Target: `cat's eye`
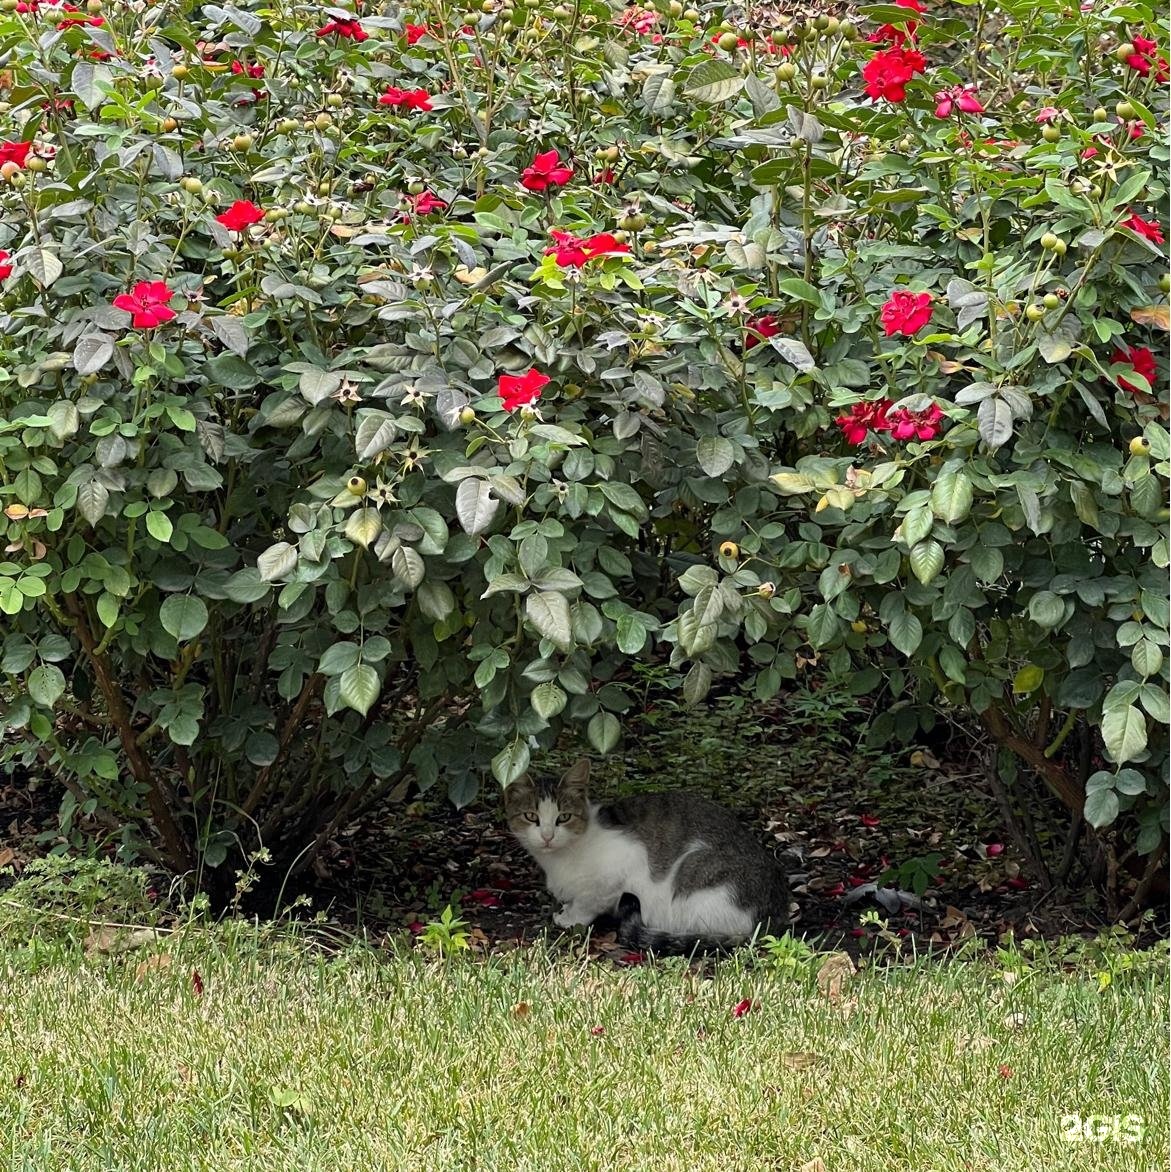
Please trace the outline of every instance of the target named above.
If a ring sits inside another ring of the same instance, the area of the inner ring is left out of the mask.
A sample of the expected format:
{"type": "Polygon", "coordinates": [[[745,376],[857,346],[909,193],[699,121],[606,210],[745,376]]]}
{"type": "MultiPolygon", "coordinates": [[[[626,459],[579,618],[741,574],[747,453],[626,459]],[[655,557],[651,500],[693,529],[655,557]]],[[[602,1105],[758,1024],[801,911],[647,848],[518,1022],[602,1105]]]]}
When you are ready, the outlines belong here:
{"type": "Polygon", "coordinates": [[[562,813],[557,817],[556,822],[559,825],[567,823],[571,819],[572,815],[568,813],[562,813]]]}
{"type": "Polygon", "coordinates": [[[525,813],[524,816],[525,820],[531,823],[537,823],[539,819],[537,813],[531,811],[525,813]]]}

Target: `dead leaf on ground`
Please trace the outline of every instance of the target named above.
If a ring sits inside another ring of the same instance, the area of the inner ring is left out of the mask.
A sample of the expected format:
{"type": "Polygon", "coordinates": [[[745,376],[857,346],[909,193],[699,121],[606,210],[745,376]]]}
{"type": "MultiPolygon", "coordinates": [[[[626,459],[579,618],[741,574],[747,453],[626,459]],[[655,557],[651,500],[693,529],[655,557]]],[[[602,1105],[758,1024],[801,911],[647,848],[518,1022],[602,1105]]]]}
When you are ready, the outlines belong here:
{"type": "Polygon", "coordinates": [[[962,1051],[981,1053],[993,1048],[996,1044],[996,1040],[986,1035],[960,1034],[956,1040],[957,1048],[962,1051]]]}
{"type": "Polygon", "coordinates": [[[1171,331],[1171,304],[1159,304],[1133,308],[1130,312],[1130,316],[1136,324],[1150,327],[1165,332],[1171,331]]]}
{"type": "Polygon", "coordinates": [[[158,953],[143,960],[136,966],[135,973],[136,980],[141,981],[148,975],[153,972],[163,971],[170,968],[172,961],[170,954],[164,953],[158,953]]]}
{"type": "Polygon", "coordinates": [[[856,973],[855,965],[849,955],[843,952],[835,952],[828,955],[819,970],[816,979],[819,992],[833,1004],[841,999],[843,984],[856,973]]]}
{"type": "Polygon", "coordinates": [[[523,1001],[515,1003],[511,1010],[511,1014],[514,1019],[521,1020],[527,1019],[530,1014],[530,1003],[523,1001]]]}
{"type": "Polygon", "coordinates": [[[801,1166],[798,1172],[827,1172],[827,1166],[820,1157],[817,1157],[801,1166]]]}
{"type": "Polygon", "coordinates": [[[1015,1030],[1023,1028],[1027,1023],[1027,1017],[1022,1013],[1017,1012],[1008,1014],[1005,1018],[1003,1023],[1006,1028],[1015,1030]]]}
{"type": "Polygon", "coordinates": [[[0,850],[0,867],[5,867],[12,863],[15,859],[15,853],[13,849],[6,847],[0,850]]]}
{"type": "Polygon", "coordinates": [[[821,1060],[817,1054],[809,1052],[789,1052],[782,1055],[782,1064],[791,1070],[805,1070],[817,1065],[821,1060]]]}
{"type": "Polygon", "coordinates": [[[101,925],[90,930],[85,942],[85,951],[115,955],[141,947],[157,940],[156,930],[149,928],[130,928],[114,925],[101,925]]]}

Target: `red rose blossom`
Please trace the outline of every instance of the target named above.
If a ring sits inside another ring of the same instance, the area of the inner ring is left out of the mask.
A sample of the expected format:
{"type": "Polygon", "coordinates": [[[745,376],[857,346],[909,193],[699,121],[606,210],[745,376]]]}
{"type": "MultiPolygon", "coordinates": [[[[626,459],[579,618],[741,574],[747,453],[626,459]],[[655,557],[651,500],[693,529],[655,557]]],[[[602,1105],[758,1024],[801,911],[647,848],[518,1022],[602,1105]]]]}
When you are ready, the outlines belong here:
{"type": "Polygon", "coordinates": [[[427,190],[412,197],[412,208],[415,213],[421,215],[427,215],[447,207],[446,202],[437,198],[434,194],[427,190]]]}
{"type": "Polygon", "coordinates": [[[874,101],[883,98],[893,103],[905,101],[905,86],[916,73],[924,73],[927,60],[916,50],[896,47],[876,52],[863,68],[862,73],[866,83],[866,92],[874,101]]]}
{"type": "Polygon", "coordinates": [[[500,375],[498,381],[498,391],[503,409],[508,412],[514,411],[519,407],[533,403],[541,397],[542,389],[550,380],[548,376],[534,369],[530,369],[520,376],[508,375],[500,375]]]}
{"type": "Polygon", "coordinates": [[[596,257],[610,254],[630,252],[629,245],[618,242],[611,233],[596,234],[588,238],[580,238],[561,230],[552,230],[551,235],[555,242],[555,246],[545,250],[545,255],[553,255],[557,264],[562,267],[580,267],[596,257]]]}
{"type": "Polygon", "coordinates": [[[8,251],[0,249],[0,280],[7,279],[11,274],[14,266],[10,263],[11,255],[8,251]]]}
{"type": "Polygon", "coordinates": [[[846,442],[856,446],[864,442],[869,432],[888,431],[887,413],[893,405],[891,400],[885,398],[875,401],[854,403],[847,414],[836,417],[835,422],[842,431],[846,442]]]}
{"type": "Polygon", "coordinates": [[[407,23],[404,28],[404,35],[408,45],[413,46],[421,39],[428,34],[429,30],[427,24],[417,25],[407,23]]]}
{"type": "Polygon", "coordinates": [[[1122,226],[1129,228],[1137,234],[1156,244],[1163,244],[1164,238],[1160,224],[1156,221],[1146,221],[1136,213],[1132,213],[1128,219],[1124,221],[1122,226]]]}
{"type": "Polygon", "coordinates": [[[932,296],[928,293],[917,293],[901,290],[893,292],[887,302],[882,306],[881,314],[885,335],[889,337],[899,333],[909,338],[930,321],[932,314],[932,296]]]}
{"type": "Polygon", "coordinates": [[[1035,122],[1039,124],[1044,124],[1052,122],[1058,119],[1062,111],[1058,108],[1050,106],[1046,106],[1037,111],[1035,118],[1035,122]]]}
{"type": "Polygon", "coordinates": [[[360,22],[356,19],[343,19],[330,21],[316,32],[316,36],[323,37],[334,34],[343,39],[350,39],[359,43],[367,39],[369,35],[361,26],[360,22]]]}
{"type": "MultiPolygon", "coordinates": [[[[1130,365],[1136,373],[1144,377],[1153,390],[1157,373],[1155,356],[1148,347],[1128,347],[1116,349],[1111,356],[1111,364],[1130,365]]],[[[1132,393],[1139,393],[1141,389],[1119,374],[1115,379],[1121,388],[1132,393]]]]}
{"type": "Polygon", "coordinates": [[[1134,47],[1135,52],[1128,56],[1125,62],[1128,67],[1146,77],[1154,67],[1156,74],[1156,81],[1167,82],[1169,66],[1166,59],[1156,55],[1157,43],[1140,35],[1134,35],[1131,42],[1134,47]]]}
{"type": "Polygon", "coordinates": [[[531,165],[525,168],[520,181],[522,186],[531,191],[540,192],[554,186],[564,186],[572,178],[573,172],[571,168],[563,165],[556,149],[535,155],[531,165]]]}
{"type": "Polygon", "coordinates": [[[615,183],[616,179],[616,174],[612,168],[605,168],[604,170],[593,177],[591,181],[593,185],[610,185],[615,183]]]}
{"type": "Polygon", "coordinates": [[[781,328],[774,315],[764,314],[748,320],[745,324],[745,336],[744,347],[745,351],[752,349],[762,341],[775,336],[779,334],[781,328]]]}
{"type": "Polygon", "coordinates": [[[263,220],[265,211],[250,201],[235,201],[228,210],[214,217],[218,222],[230,231],[237,232],[242,232],[248,227],[263,220]]]}
{"type": "Polygon", "coordinates": [[[887,425],[891,435],[896,440],[904,441],[912,439],[923,441],[934,439],[941,429],[939,425],[943,417],[941,409],[933,402],[927,409],[920,411],[909,411],[905,409],[892,409],[887,416],[887,425]]]}
{"type": "Polygon", "coordinates": [[[246,75],[250,78],[257,79],[264,77],[264,66],[260,64],[253,64],[247,65],[243,62],[237,59],[233,59],[230,66],[231,72],[235,75],[246,75]]]}
{"type": "Polygon", "coordinates": [[[432,110],[431,97],[425,89],[405,90],[394,87],[390,87],[378,98],[379,104],[395,107],[404,107],[411,110],[426,111],[432,110]]]}
{"type": "Polygon", "coordinates": [[[149,329],[171,320],[177,315],[167,304],[174,295],[165,282],[159,281],[152,282],[144,281],[136,284],[130,293],[119,294],[113,301],[113,307],[132,313],[132,324],[134,328],[149,329]]]}
{"type": "Polygon", "coordinates": [[[752,999],[746,998],[736,1004],[732,1010],[732,1016],[737,1019],[744,1017],[756,1007],[756,1003],[752,999]]]}
{"type": "Polygon", "coordinates": [[[6,141],[0,143],[0,165],[10,162],[15,162],[19,167],[24,167],[28,154],[32,147],[32,141],[6,141]]]}
{"type": "Polygon", "coordinates": [[[947,90],[938,92],[934,95],[937,103],[934,116],[941,119],[948,118],[955,108],[964,113],[975,114],[981,114],[986,111],[970,87],[954,86],[947,90]]]}

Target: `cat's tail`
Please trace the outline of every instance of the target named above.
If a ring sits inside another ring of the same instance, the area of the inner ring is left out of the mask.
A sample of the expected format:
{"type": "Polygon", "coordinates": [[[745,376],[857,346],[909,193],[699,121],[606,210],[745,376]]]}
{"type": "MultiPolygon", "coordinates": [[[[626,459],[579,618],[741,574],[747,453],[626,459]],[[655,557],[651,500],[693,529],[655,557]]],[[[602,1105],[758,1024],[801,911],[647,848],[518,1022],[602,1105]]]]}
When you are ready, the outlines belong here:
{"type": "Polygon", "coordinates": [[[625,947],[642,952],[651,952],[661,956],[687,956],[726,953],[745,941],[698,935],[680,935],[648,928],[643,921],[639,901],[633,894],[627,893],[620,898],[617,911],[619,920],[618,941],[625,947]]]}

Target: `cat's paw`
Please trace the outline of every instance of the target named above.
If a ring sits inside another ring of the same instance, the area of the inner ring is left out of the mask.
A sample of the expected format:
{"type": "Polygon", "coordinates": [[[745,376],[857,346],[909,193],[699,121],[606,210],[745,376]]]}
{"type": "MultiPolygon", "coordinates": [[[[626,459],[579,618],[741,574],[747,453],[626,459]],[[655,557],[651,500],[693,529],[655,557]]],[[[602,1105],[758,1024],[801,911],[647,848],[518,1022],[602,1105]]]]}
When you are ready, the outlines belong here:
{"type": "Polygon", "coordinates": [[[569,905],[565,905],[560,911],[554,914],[553,921],[556,926],[566,929],[576,926],[582,922],[569,905]]]}

